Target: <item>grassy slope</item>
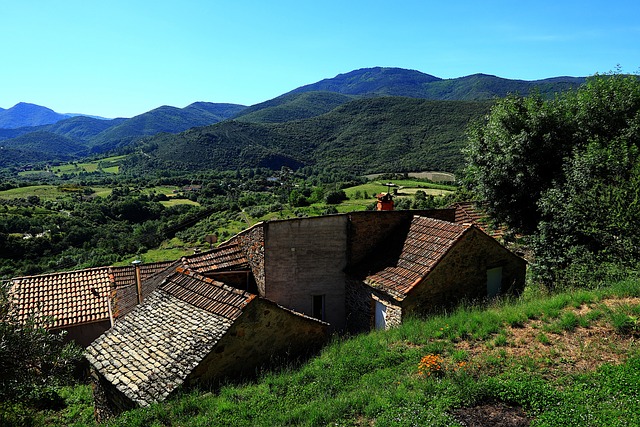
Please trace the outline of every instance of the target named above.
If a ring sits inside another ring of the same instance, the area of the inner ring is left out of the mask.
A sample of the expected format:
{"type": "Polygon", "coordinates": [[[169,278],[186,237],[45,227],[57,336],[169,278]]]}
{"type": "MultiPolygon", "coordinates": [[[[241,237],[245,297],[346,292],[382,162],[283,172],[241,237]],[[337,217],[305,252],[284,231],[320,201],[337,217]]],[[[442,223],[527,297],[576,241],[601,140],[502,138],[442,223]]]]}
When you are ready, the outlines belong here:
{"type": "MultiPolygon", "coordinates": [[[[243,426],[322,425],[375,426],[460,426],[454,414],[461,408],[496,402],[522,407],[534,426],[640,426],[640,353],[636,341],[640,331],[640,280],[635,279],[592,291],[578,291],[548,296],[530,287],[519,300],[494,303],[488,307],[470,306],[425,320],[411,319],[398,328],[383,332],[373,332],[348,339],[336,339],[316,357],[298,367],[288,367],[279,372],[264,371],[256,382],[225,386],[216,393],[190,392],[162,404],[126,413],[108,425],[117,426],[179,425],[184,426],[224,425],[243,426]]],[[[49,424],[87,425],[90,403],[83,385],[75,395],[75,404],[62,412],[49,415],[49,424]],[[69,413],[84,414],[84,418],[71,418],[69,413]]]]}

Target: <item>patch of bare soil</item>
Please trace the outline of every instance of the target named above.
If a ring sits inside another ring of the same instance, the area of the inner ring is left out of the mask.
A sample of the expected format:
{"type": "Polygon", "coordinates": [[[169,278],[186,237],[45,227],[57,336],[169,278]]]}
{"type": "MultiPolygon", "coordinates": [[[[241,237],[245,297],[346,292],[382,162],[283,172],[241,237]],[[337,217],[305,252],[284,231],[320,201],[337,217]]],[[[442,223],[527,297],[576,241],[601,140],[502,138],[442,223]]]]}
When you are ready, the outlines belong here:
{"type": "Polygon", "coordinates": [[[485,427],[489,426],[496,427],[528,427],[531,421],[520,407],[514,407],[508,406],[502,403],[494,403],[468,408],[457,409],[454,413],[455,417],[459,423],[466,427],[485,427]]]}
{"type": "MultiPolygon", "coordinates": [[[[555,370],[561,369],[563,373],[592,371],[605,363],[618,364],[624,362],[631,349],[637,347],[639,341],[632,336],[617,334],[611,325],[604,321],[594,321],[587,327],[577,327],[570,331],[550,331],[548,322],[537,320],[528,322],[520,327],[506,327],[507,343],[498,347],[487,345],[487,342],[475,342],[463,341],[457,344],[457,348],[467,351],[471,360],[481,360],[488,355],[499,354],[507,358],[526,358],[536,365],[545,376],[551,377],[555,376],[555,370]]],[[[611,308],[617,305],[640,305],[640,298],[625,298],[623,299],[608,299],[594,305],[584,305],[576,309],[566,309],[582,317],[601,304],[611,308]]]]}
{"type": "MultiPolygon", "coordinates": [[[[613,327],[604,320],[592,321],[588,327],[577,327],[570,331],[549,329],[549,322],[535,320],[526,323],[520,327],[507,327],[507,345],[494,346],[489,342],[476,342],[464,341],[457,343],[456,347],[467,352],[470,359],[482,364],[487,356],[528,359],[545,377],[554,377],[559,373],[594,371],[604,363],[620,364],[625,361],[630,350],[637,347],[638,341],[636,337],[617,334],[613,327]]],[[[531,421],[521,407],[512,407],[500,402],[483,404],[475,407],[456,409],[453,414],[462,425],[468,427],[492,426],[497,427],[528,427],[531,421]]],[[[584,305],[578,308],[565,309],[579,316],[587,315],[590,311],[604,307],[613,308],[617,306],[633,306],[640,305],[640,298],[612,298],[590,305],[584,305]]]]}

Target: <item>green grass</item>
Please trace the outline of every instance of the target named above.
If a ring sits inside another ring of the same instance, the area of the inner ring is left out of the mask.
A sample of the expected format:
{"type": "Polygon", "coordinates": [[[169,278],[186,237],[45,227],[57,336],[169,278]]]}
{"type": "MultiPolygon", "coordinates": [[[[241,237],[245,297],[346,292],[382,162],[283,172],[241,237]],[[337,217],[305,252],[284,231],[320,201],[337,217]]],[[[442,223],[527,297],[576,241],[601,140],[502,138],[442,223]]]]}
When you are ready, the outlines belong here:
{"type": "Polygon", "coordinates": [[[200,206],[200,203],[187,199],[182,199],[172,198],[172,199],[160,202],[163,206],[168,207],[179,205],[183,205],[185,204],[187,205],[200,206]]]}
{"type": "MultiPolygon", "coordinates": [[[[580,328],[608,327],[620,334],[602,353],[609,361],[615,342],[624,343],[633,338],[634,331],[622,327],[628,323],[620,319],[638,315],[640,308],[636,303],[609,304],[610,298],[640,297],[640,280],[628,280],[600,289],[548,295],[529,290],[517,299],[492,302],[489,306],[469,305],[426,319],[409,318],[399,327],[386,331],[376,331],[352,337],[337,337],[318,355],[305,363],[285,365],[278,369],[262,371],[258,379],[238,384],[228,384],[215,391],[189,390],[163,403],[128,412],[109,422],[107,426],[197,426],[220,425],[247,426],[406,426],[415,425],[438,426],[460,426],[453,414],[456,409],[494,402],[520,406],[533,420],[531,426],[640,426],[640,349],[633,345],[614,363],[604,363],[590,370],[571,369],[570,354],[558,346],[556,332],[537,329],[537,337],[524,357],[508,352],[514,344],[508,329],[523,330],[536,323],[558,327],[561,333],[572,334],[580,328]],[[419,371],[424,356],[439,358],[442,368],[427,377],[419,371]],[[585,304],[600,315],[591,317],[574,313],[585,304]]],[[[78,414],[76,419],[66,415],[49,415],[48,422],[40,418],[45,425],[86,424],[88,410],[86,398],[78,398],[78,404],[72,404],[65,410],[67,414],[78,414]]],[[[577,351],[573,357],[588,357],[577,351]]]]}

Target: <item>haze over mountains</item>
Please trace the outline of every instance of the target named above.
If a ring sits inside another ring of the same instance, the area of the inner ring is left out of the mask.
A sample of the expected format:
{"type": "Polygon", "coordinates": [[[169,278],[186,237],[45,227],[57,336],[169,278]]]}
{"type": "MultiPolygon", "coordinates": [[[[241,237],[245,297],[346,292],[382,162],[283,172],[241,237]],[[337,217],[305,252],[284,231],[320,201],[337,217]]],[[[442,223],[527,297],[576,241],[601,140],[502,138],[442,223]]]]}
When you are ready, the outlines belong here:
{"type": "MultiPolygon", "coordinates": [[[[156,147],[159,162],[163,163],[161,144],[177,147],[179,140],[188,145],[188,137],[215,135],[218,142],[215,151],[219,157],[223,148],[252,150],[240,154],[264,166],[277,167],[281,164],[296,166],[316,164],[319,159],[302,155],[303,150],[292,139],[300,140],[301,134],[316,135],[316,140],[306,142],[307,146],[320,147],[332,139],[341,140],[351,147],[359,139],[380,138],[379,133],[368,134],[377,127],[369,119],[383,116],[400,124],[394,114],[411,115],[413,122],[395,128],[395,137],[388,132],[383,140],[398,138],[404,133],[409,146],[413,147],[435,136],[432,131],[420,134],[416,129],[425,124],[437,127],[447,123],[447,115],[458,117],[449,123],[463,129],[440,129],[459,145],[466,122],[481,116],[488,110],[488,101],[512,93],[527,94],[534,90],[545,96],[575,88],[586,80],[580,77],[559,77],[535,81],[512,80],[481,74],[452,79],[442,79],[414,70],[379,67],[357,70],[301,87],[268,101],[249,107],[233,104],[198,102],[183,108],[163,106],[132,118],[107,120],[93,117],[59,114],[45,107],[21,103],[0,113],[0,166],[15,166],[29,162],[68,160],[131,146],[143,140],[149,157],[154,152],[148,147],[156,147]],[[427,100],[444,104],[416,107],[415,99],[427,100]],[[329,114],[332,122],[341,124],[337,128],[319,117],[329,114]],[[393,100],[366,101],[366,98],[403,97],[393,100]],[[398,107],[404,103],[418,108],[414,111],[398,107]],[[192,130],[173,139],[175,134],[203,126],[208,128],[192,130]],[[429,110],[428,120],[417,112],[429,110]],[[268,145],[277,139],[280,145],[268,145]],[[317,128],[325,129],[319,134],[317,128]]],[[[245,161],[230,162],[229,167],[252,166],[245,161]]],[[[197,157],[212,159],[212,151],[197,157]]]]}

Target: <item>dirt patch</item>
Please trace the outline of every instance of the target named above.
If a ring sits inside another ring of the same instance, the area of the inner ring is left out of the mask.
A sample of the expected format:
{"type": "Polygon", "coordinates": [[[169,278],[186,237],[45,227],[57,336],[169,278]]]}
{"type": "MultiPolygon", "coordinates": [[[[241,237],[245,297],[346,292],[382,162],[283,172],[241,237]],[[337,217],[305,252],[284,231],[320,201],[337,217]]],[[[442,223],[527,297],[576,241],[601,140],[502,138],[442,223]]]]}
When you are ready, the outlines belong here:
{"type": "Polygon", "coordinates": [[[488,426],[497,427],[528,427],[531,421],[522,408],[509,406],[502,403],[494,403],[490,404],[486,404],[470,408],[462,408],[454,411],[454,415],[458,422],[467,427],[484,427],[488,426]]]}
{"type": "MultiPolygon", "coordinates": [[[[498,346],[488,341],[481,342],[465,341],[457,343],[456,348],[468,352],[470,360],[480,362],[487,357],[528,359],[530,367],[538,369],[543,376],[554,377],[558,368],[564,373],[592,371],[605,363],[618,364],[624,362],[632,349],[637,348],[638,340],[632,336],[618,334],[610,324],[603,319],[592,321],[589,327],[578,327],[569,331],[558,331],[548,330],[551,323],[538,320],[530,321],[519,327],[505,327],[506,343],[498,346]]],[[[592,305],[584,305],[579,308],[566,309],[565,311],[572,311],[579,316],[583,316],[602,303],[609,308],[621,305],[632,306],[640,304],[640,298],[623,298],[619,299],[608,299],[592,305]]]]}

